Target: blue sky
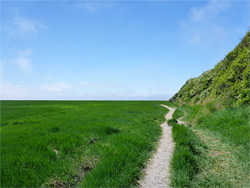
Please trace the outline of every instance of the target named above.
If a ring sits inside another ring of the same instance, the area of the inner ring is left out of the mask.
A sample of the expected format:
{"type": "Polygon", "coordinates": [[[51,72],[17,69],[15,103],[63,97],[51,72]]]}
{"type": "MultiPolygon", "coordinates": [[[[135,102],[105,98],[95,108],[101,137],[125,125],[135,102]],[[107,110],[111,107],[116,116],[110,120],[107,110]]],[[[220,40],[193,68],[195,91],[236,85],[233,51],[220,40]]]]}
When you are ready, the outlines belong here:
{"type": "Polygon", "coordinates": [[[129,100],[142,99],[165,100],[169,98],[180,89],[187,79],[198,76],[203,72],[214,67],[230,51],[238,44],[248,30],[250,23],[249,1],[153,1],[115,1],[1,1],[1,82],[1,99],[48,99],[93,100],[98,99],[129,100]]]}

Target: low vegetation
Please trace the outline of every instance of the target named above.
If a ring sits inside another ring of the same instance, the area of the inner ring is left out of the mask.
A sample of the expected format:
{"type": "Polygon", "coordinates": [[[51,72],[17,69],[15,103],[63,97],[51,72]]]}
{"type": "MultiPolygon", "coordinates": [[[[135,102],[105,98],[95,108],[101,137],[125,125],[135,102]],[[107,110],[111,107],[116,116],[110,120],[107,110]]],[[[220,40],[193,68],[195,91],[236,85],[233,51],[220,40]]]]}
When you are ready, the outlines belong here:
{"type": "MultiPolygon", "coordinates": [[[[195,136],[199,141],[192,142],[195,147],[201,148],[198,153],[193,153],[194,156],[190,155],[195,159],[198,159],[197,163],[193,163],[192,167],[196,167],[196,173],[189,173],[191,178],[186,180],[185,184],[177,184],[182,181],[175,178],[174,174],[178,174],[180,176],[187,176],[188,172],[181,172],[176,169],[174,161],[176,153],[180,149],[176,148],[174,154],[172,170],[172,185],[176,185],[178,187],[205,187],[209,186],[218,187],[250,187],[250,159],[249,155],[250,147],[250,106],[231,107],[218,110],[216,110],[211,103],[203,106],[199,105],[195,106],[183,106],[179,107],[179,111],[185,112],[184,120],[194,126],[191,128],[180,126],[183,129],[187,129],[191,135],[195,134],[195,136]],[[200,141],[205,144],[206,147],[201,147],[200,141]]],[[[183,160],[186,160],[181,166],[187,166],[190,164],[190,160],[185,159],[189,158],[182,154],[183,160]]],[[[175,135],[175,129],[173,129],[173,138],[175,135]]]]}
{"type": "Polygon", "coordinates": [[[130,102],[58,101],[1,101],[1,187],[73,187],[77,186],[88,187],[129,187],[137,185],[137,181],[141,175],[141,170],[145,165],[155,147],[161,133],[161,129],[159,125],[164,121],[164,116],[167,110],[159,105],[161,102],[130,102]]]}
{"type": "Polygon", "coordinates": [[[167,123],[169,126],[174,126],[177,122],[177,120],[173,118],[173,119],[168,120],[167,123]]]}
{"type": "Polygon", "coordinates": [[[177,108],[173,114],[172,118],[173,116],[173,119],[179,119],[183,117],[184,115],[184,111],[183,111],[178,108],[177,108]]]}
{"type": "Polygon", "coordinates": [[[202,150],[204,150],[205,146],[199,139],[190,129],[190,128],[175,123],[171,126],[173,126],[172,130],[173,138],[175,143],[175,147],[171,163],[171,186],[176,187],[189,187],[193,184],[193,180],[199,171],[199,162],[201,159],[202,150]]]}

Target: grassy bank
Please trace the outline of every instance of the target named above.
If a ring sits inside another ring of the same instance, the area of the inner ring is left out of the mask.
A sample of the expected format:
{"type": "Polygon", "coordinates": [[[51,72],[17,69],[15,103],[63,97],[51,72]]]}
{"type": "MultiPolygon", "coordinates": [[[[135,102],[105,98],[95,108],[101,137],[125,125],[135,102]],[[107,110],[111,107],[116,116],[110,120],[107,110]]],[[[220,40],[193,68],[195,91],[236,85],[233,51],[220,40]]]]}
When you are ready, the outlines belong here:
{"type": "Polygon", "coordinates": [[[141,170],[144,166],[151,153],[156,148],[156,143],[161,133],[160,125],[164,120],[164,116],[167,112],[165,108],[158,105],[162,102],[98,102],[90,101],[88,102],[78,101],[3,101],[1,103],[1,187],[24,187],[55,186],[111,187],[124,187],[135,186],[141,174],[141,170]]]}
{"type": "Polygon", "coordinates": [[[176,123],[175,122],[172,126],[172,133],[175,144],[176,144],[175,147],[171,163],[171,186],[176,187],[191,187],[192,183],[193,180],[199,171],[199,164],[198,164],[202,157],[201,154],[205,146],[204,145],[194,133],[188,128],[182,125],[180,125],[176,123]]]}
{"type": "Polygon", "coordinates": [[[175,117],[179,119],[179,114],[185,114],[184,120],[188,123],[194,125],[191,129],[207,147],[205,150],[202,150],[201,156],[203,156],[197,164],[199,171],[194,177],[191,184],[194,187],[208,186],[229,187],[250,187],[250,154],[249,156],[250,148],[250,106],[246,106],[226,108],[217,110],[215,104],[210,103],[204,106],[181,106],[175,117]]]}
{"type": "Polygon", "coordinates": [[[250,139],[250,122],[249,124],[250,116],[250,106],[233,107],[217,110],[212,104],[208,104],[204,106],[188,106],[180,107],[178,111],[182,111],[182,114],[186,113],[186,116],[184,118],[187,122],[197,126],[195,128],[203,129],[207,129],[221,136],[221,139],[226,142],[228,142],[232,145],[237,146],[242,146],[247,151],[249,151],[250,147],[249,143],[250,139]]]}

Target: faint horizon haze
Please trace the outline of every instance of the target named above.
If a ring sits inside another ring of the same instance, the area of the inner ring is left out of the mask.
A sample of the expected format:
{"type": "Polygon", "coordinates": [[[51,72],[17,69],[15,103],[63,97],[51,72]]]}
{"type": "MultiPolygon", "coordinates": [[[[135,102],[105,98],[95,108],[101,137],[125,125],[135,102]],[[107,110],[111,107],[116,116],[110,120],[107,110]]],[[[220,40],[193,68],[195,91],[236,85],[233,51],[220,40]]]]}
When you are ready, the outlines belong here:
{"type": "Polygon", "coordinates": [[[1,13],[0,28],[0,46],[1,50],[0,59],[0,100],[167,100],[177,92],[188,79],[195,77],[212,68],[230,52],[240,41],[248,30],[250,23],[250,1],[226,1],[214,0],[192,1],[76,1],[0,1],[1,13]]]}

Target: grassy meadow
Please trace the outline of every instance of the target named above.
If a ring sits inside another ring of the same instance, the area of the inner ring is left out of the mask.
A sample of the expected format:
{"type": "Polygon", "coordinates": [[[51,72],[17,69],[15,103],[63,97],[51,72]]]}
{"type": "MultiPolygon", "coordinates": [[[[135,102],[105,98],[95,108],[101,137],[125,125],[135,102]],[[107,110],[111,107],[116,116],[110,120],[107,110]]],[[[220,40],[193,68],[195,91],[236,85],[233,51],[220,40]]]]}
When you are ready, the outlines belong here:
{"type": "Polygon", "coordinates": [[[193,106],[180,106],[172,116],[177,119],[182,117],[191,127],[186,127],[176,124],[173,125],[173,137],[176,143],[176,147],[174,153],[172,163],[172,185],[179,187],[250,187],[250,105],[238,106],[220,109],[216,109],[216,104],[210,103],[204,106],[199,105],[193,106]],[[184,162],[180,164],[182,160],[184,162]]]}
{"type": "Polygon", "coordinates": [[[71,187],[75,186],[88,187],[123,187],[136,186],[147,161],[156,147],[159,138],[161,134],[161,129],[159,125],[163,122],[167,109],[160,106],[161,102],[140,101],[136,102],[100,101],[1,101],[1,187],[56,187],[60,186],[71,187]]]}

